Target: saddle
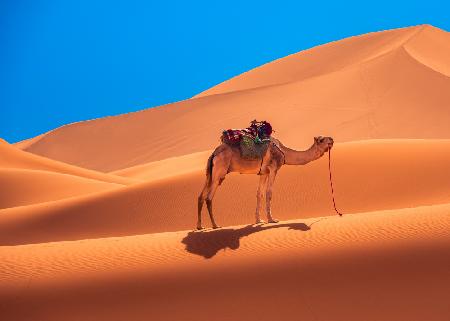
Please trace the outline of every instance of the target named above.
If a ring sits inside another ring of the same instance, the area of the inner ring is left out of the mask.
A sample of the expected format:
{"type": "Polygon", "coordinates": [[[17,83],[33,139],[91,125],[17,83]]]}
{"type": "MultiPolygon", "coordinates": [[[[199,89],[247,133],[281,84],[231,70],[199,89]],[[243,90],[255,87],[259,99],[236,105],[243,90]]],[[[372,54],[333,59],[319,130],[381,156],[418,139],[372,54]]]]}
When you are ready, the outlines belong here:
{"type": "Polygon", "coordinates": [[[250,125],[250,126],[244,129],[232,129],[224,130],[221,137],[222,142],[231,146],[239,146],[241,157],[246,159],[253,160],[261,159],[265,154],[269,145],[271,135],[273,131],[269,122],[253,120],[250,125]]]}

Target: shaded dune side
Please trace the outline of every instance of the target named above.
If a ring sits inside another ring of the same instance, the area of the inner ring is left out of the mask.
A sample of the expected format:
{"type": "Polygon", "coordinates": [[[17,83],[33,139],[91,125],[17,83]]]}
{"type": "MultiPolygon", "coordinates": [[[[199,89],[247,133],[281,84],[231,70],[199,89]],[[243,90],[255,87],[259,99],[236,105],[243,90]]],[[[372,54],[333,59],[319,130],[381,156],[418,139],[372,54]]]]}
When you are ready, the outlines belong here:
{"type": "Polygon", "coordinates": [[[78,167],[60,162],[23,151],[1,139],[0,140],[0,169],[15,169],[32,170],[53,172],[63,174],[67,174],[84,178],[96,180],[101,182],[125,185],[133,184],[135,181],[121,177],[103,173],[78,167]]]}
{"type": "Polygon", "coordinates": [[[0,287],[1,314],[9,319],[20,320],[86,320],[211,320],[312,320],[358,321],[370,319],[379,320],[413,320],[446,321],[448,316],[448,291],[450,280],[448,276],[450,241],[450,205],[445,205],[351,215],[339,218],[310,219],[260,227],[238,226],[217,231],[165,233],[128,237],[9,247],[0,247],[0,287]],[[213,250],[208,259],[204,259],[208,254],[207,250],[213,250]],[[260,306],[269,299],[269,305],[260,306]]]}
{"type": "Polygon", "coordinates": [[[121,184],[109,183],[77,176],[46,171],[22,169],[4,169],[0,168],[0,184],[3,188],[0,194],[0,209],[22,206],[39,203],[58,200],[66,198],[104,191],[122,187],[125,186],[121,184]]]}
{"type": "MultiPolygon", "coordinates": [[[[26,147],[27,151],[69,163],[109,172],[172,157],[195,153],[213,148],[217,144],[222,129],[246,127],[251,119],[266,119],[270,121],[285,145],[295,148],[306,148],[313,137],[321,134],[332,136],[339,142],[378,138],[450,138],[450,128],[447,123],[450,116],[450,109],[446,108],[450,103],[450,80],[445,71],[450,62],[445,58],[450,56],[450,52],[437,58],[428,52],[422,53],[420,45],[434,38],[436,51],[447,52],[445,46],[439,47],[444,34],[448,36],[446,32],[427,28],[415,31],[413,37],[386,41],[386,49],[332,71],[312,77],[281,84],[206,96],[133,113],[67,125],[46,134],[26,147]],[[429,33],[436,32],[437,36],[429,33]]],[[[346,55],[353,49],[348,43],[341,54],[346,55]]],[[[371,46],[367,45],[366,52],[371,52],[371,46]]],[[[332,45],[342,49],[337,42],[332,45]]],[[[351,43],[355,39],[347,39],[351,43]]]]}
{"type": "MultiPolygon", "coordinates": [[[[49,203],[0,211],[0,244],[20,244],[149,233],[189,229],[195,227],[197,198],[204,181],[204,170],[184,175],[131,186],[123,189],[49,203]]],[[[386,141],[382,140],[337,144],[333,151],[333,173],[338,207],[345,213],[351,213],[445,203],[450,201],[450,173],[447,168],[450,161],[450,140],[402,140],[386,141]]],[[[274,189],[273,214],[281,220],[329,215],[333,215],[328,177],[327,159],[325,157],[305,166],[286,166],[280,171],[274,189]]],[[[236,175],[229,175],[217,193],[214,203],[216,220],[223,226],[254,222],[255,193],[259,177],[255,175],[236,175]]],[[[204,213],[204,221],[209,223],[204,213]]]]}

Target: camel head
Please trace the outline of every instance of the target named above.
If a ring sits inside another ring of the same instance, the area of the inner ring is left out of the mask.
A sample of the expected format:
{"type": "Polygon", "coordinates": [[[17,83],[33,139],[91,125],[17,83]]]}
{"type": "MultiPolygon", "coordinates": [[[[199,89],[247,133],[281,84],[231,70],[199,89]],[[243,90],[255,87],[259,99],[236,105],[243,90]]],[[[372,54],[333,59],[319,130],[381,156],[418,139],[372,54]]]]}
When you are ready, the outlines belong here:
{"type": "Polygon", "coordinates": [[[314,137],[314,145],[323,153],[328,152],[332,147],[334,143],[334,142],[333,138],[329,137],[317,136],[319,137],[314,137]]]}

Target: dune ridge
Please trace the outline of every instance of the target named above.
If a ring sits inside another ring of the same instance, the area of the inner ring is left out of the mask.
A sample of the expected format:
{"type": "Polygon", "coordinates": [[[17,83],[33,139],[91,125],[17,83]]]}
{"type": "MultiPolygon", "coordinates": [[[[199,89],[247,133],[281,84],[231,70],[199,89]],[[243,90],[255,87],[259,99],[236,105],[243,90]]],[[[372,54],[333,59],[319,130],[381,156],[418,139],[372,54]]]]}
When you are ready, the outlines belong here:
{"type": "Polygon", "coordinates": [[[26,151],[68,163],[106,172],[116,171],[150,162],[209,150],[219,143],[219,137],[222,129],[245,127],[252,118],[265,119],[270,121],[285,145],[295,148],[306,148],[313,137],[320,134],[332,136],[339,142],[367,139],[410,138],[444,139],[450,137],[450,130],[447,124],[450,112],[446,107],[450,102],[450,81],[448,74],[450,50],[447,45],[449,34],[442,30],[427,25],[373,33],[357,37],[353,37],[307,50],[262,66],[215,87],[191,99],[133,113],[71,124],[54,130],[23,146],[26,151]]]}
{"type": "Polygon", "coordinates": [[[92,179],[108,183],[127,185],[134,183],[134,181],[121,177],[86,169],[53,160],[23,151],[1,139],[0,140],[0,152],[2,156],[0,159],[0,169],[16,169],[31,170],[46,171],[77,176],[85,178],[92,179]]]}
{"type": "Polygon", "coordinates": [[[338,71],[348,67],[360,64],[381,56],[402,46],[415,37],[426,28],[434,28],[430,26],[422,25],[379,32],[375,32],[351,37],[341,40],[332,42],[299,52],[268,63],[232,78],[193,97],[199,97],[270,86],[282,85],[320,76],[329,73],[338,71]],[[339,50],[342,47],[352,50],[339,50]]]}
{"type": "Polygon", "coordinates": [[[124,185],[115,183],[109,183],[77,176],[46,171],[22,169],[4,169],[0,168],[0,185],[5,187],[0,194],[0,209],[11,208],[52,201],[88,194],[124,187],[124,185]]]}
{"type": "Polygon", "coordinates": [[[0,209],[11,208],[43,203],[110,190],[126,186],[136,182],[132,179],[126,178],[109,174],[89,170],[49,159],[23,151],[11,145],[0,139],[0,184],[3,188],[0,194],[0,209]]]}
{"type": "Polygon", "coordinates": [[[207,151],[169,158],[163,160],[141,164],[120,170],[111,172],[110,173],[115,175],[141,180],[156,180],[164,178],[172,177],[197,171],[201,170],[205,168],[205,160],[212,154],[212,150],[207,151]]]}

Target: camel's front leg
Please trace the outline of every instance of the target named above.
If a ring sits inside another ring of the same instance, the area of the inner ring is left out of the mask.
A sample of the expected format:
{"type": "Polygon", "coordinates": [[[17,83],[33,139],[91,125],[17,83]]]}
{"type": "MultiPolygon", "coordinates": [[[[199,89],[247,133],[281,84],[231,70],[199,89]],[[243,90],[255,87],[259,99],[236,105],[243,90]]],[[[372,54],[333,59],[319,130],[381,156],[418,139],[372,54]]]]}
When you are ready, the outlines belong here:
{"type": "Polygon", "coordinates": [[[271,210],[272,190],[276,175],[276,171],[270,171],[268,178],[266,190],[266,211],[269,224],[270,223],[276,223],[280,222],[278,220],[273,218],[272,215],[271,210]]]}
{"type": "Polygon", "coordinates": [[[257,193],[257,199],[256,210],[255,214],[256,224],[265,223],[260,217],[260,209],[262,200],[265,190],[268,178],[268,175],[266,174],[262,175],[261,174],[257,193]]]}

